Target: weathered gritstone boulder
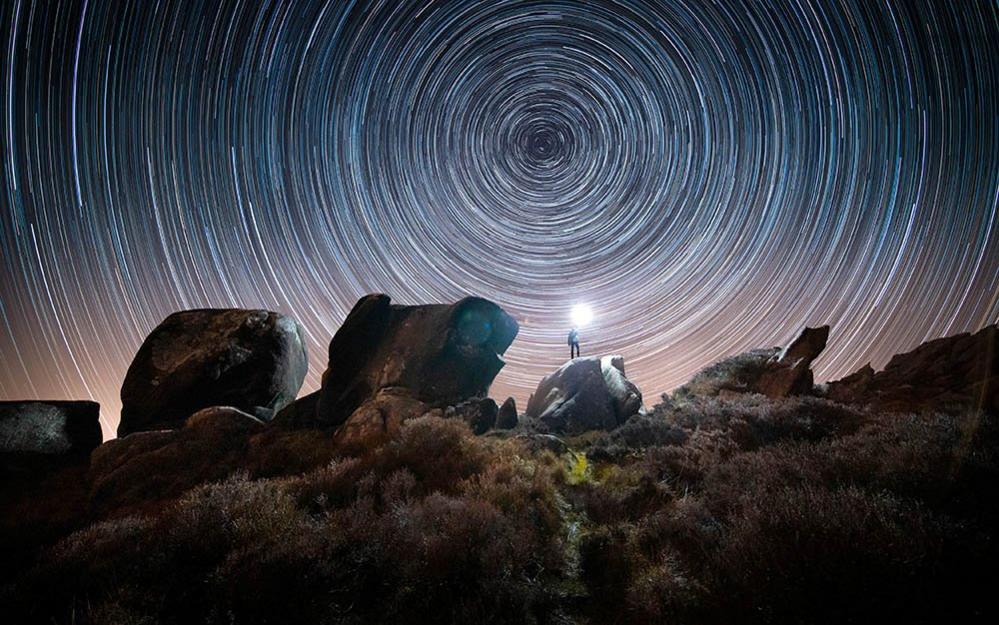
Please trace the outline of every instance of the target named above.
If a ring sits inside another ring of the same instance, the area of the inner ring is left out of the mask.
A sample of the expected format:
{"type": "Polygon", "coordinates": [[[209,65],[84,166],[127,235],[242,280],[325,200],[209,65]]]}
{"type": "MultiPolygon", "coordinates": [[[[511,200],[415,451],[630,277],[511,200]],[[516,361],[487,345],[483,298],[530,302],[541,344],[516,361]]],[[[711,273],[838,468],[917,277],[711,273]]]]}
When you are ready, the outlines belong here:
{"type": "Polygon", "coordinates": [[[110,510],[153,503],[176,496],[195,485],[224,478],[242,465],[251,435],[262,431],[265,425],[254,417],[235,408],[216,406],[198,411],[189,418],[181,429],[142,432],[109,441],[96,449],[91,456],[90,478],[91,482],[91,504],[95,512],[102,513],[110,510]]]}
{"type": "Polygon", "coordinates": [[[508,397],[503,403],[498,410],[495,426],[496,429],[507,430],[516,428],[518,424],[518,415],[515,401],[513,397],[508,397]]]}
{"type": "Polygon", "coordinates": [[[306,375],[308,364],[303,329],[295,320],[277,313],[261,310],[223,309],[200,309],[173,313],[151,332],[140,348],[129,368],[121,390],[122,414],[117,435],[122,436],[141,431],[179,428],[188,417],[202,408],[220,405],[233,406],[265,420],[294,399],[306,375]]]}
{"type": "Polygon", "coordinates": [[[158,509],[163,503],[181,495],[192,487],[225,478],[236,472],[244,472],[251,478],[294,475],[328,464],[336,451],[330,432],[315,429],[289,430],[269,427],[253,416],[232,407],[218,406],[203,409],[192,415],[180,429],[138,432],[123,438],[113,439],[97,448],[91,456],[89,475],[89,505],[94,518],[158,509]]]}
{"type": "Polygon", "coordinates": [[[431,410],[430,406],[416,398],[409,389],[398,387],[383,388],[373,397],[366,401],[352,413],[348,419],[336,432],[335,440],[339,448],[344,448],[357,445],[376,445],[397,432],[404,421],[422,416],[431,410]]]}
{"type": "Polygon", "coordinates": [[[28,454],[50,456],[85,456],[102,443],[102,434],[99,417],[100,407],[98,403],[89,401],[0,401],[0,454],[28,454]]]}
{"type": "Polygon", "coordinates": [[[313,426],[318,422],[317,413],[319,401],[319,391],[315,391],[297,399],[278,411],[270,423],[274,425],[293,429],[313,426]]]}
{"type": "MultiPolygon", "coordinates": [[[[377,294],[363,297],[356,304],[330,343],[328,367],[324,374],[316,414],[319,425],[340,426],[367,402],[374,400],[383,389],[396,389],[389,395],[409,398],[432,407],[454,406],[474,397],[485,397],[490,384],[504,364],[500,357],[512,342],[518,331],[518,324],[497,305],[484,299],[472,297],[465,298],[454,304],[441,304],[406,306],[391,304],[389,296],[377,294]]],[[[365,429],[374,421],[369,409],[358,417],[365,429]]],[[[381,411],[384,401],[374,401],[381,411]]]]}
{"type": "Polygon", "coordinates": [[[810,366],[812,362],[825,348],[828,338],[830,329],[828,325],[815,328],[806,327],[792,343],[779,352],[776,358],[770,361],[755,384],[755,391],[771,398],[779,398],[812,393],[814,378],[810,366]]]}
{"type": "Polygon", "coordinates": [[[825,396],[830,399],[846,403],[869,405],[881,411],[918,411],[928,409],[948,411],[957,411],[981,409],[999,413],[999,330],[996,325],[990,325],[975,333],[964,333],[927,342],[909,352],[895,355],[882,371],[876,372],[868,365],[843,379],[827,384],[825,396]]]}
{"type": "Polygon", "coordinates": [[[475,398],[444,409],[443,414],[444,418],[458,418],[467,423],[474,434],[480,435],[493,428],[497,420],[498,408],[494,400],[490,398],[475,398]]]}
{"type": "Polygon", "coordinates": [[[591,430],[609,430],[615,428],[633,415],[642,411],[642,397],[638,388],[625,377],[623,360],[620,356],[578,358],[571,360],[542,380],[528,402],[525,416],[546,430],[559,433],[576,434],[591,430]]]}
{"type": "Polygon", "coordinates": [[[762,394],[774,399],[797,395],[805,395],[813,393],[814,379],[810,366],[812,362],[824,349],[829,335],[829,325],[816,328],[805,328],[797,338],[785,348],[757,349],[725,359],[697,373],[693,378],[674,393],[674,397],[682,398],[687,395],[710,396],[752,393],[762,394]]]}

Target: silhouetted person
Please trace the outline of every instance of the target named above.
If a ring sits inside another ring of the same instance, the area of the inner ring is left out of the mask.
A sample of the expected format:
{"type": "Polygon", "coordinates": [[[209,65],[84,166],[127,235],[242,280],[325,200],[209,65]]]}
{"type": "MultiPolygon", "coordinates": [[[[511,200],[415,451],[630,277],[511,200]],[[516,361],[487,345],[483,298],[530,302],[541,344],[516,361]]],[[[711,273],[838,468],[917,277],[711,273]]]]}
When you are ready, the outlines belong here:
{"type": "Polygon", "coordinates": [[[572,328],[568,335],[568,344],[570,347],[570,359],[580,356],[579,333],[576,328],[572,328]]]}

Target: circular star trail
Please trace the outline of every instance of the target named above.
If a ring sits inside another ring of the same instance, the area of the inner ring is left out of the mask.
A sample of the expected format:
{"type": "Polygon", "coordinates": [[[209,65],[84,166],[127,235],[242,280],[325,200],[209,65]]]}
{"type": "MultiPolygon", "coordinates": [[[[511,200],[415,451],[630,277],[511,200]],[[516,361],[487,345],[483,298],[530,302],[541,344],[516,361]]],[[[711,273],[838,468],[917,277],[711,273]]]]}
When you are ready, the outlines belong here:
{"type": "Polygon", "coordinates": [[[499,302],[522,326],[492,393],[524,400],[540,378],[568,357],[565,338],[573,305],[590,305],[595,321],[581,330],[582,354],[620,353],[649,402],[713,361],[745,349],[784,343],[804,325],[832,324],[830,346],[817,363],[817,379],[831,379],[932,338],[978,328],[999,319],[999,13],[995,1],[776,0],[764,3],[680,1],[222,2],[10,1],[0,7],[2,123],[0,393],[4,397],[90,397],[102,402],[105,431],[116,425],[120,381],[135,350],[148,331],[172,310],[206,306],[264,307],[291,314],[307,327],[312,366],[305,390],[317,387],[327,343],[357,297],[378,290],[400,303],[447,302],[471,292],[499,302]]]}

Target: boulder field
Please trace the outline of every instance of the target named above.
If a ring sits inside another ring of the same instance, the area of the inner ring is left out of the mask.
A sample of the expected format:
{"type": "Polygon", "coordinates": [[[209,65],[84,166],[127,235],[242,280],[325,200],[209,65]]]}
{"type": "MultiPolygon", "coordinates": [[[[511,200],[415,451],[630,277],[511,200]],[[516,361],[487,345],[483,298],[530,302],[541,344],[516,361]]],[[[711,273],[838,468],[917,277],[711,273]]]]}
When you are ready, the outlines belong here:
{"type": "MultiPolygon", "coordinates": [[[[542,379],[521,416],[512,397],[499,406],[486,395],[518,330],[517,322],[493,302],[470,297],[451,304],[399,306],[382,294],[362,297],[330,342],[329,357],[320,390],[293,401],[308,367],[300,324],[278,313],[255,310],[200,310],[175,313],[153,330],[136,355],[121,389],[124,403],[119,438],[100,445],[99,406],[92,402],[29,401],[0,403],[0,456],[5,488],[0,489],[0,543],[8,557],[7,574],[29,561],[37,548],[93,521],[158,510],[195,486],[240,473],[253,478],[296,475],[326,465],[349,450],[364,452],[392,436],[408,420],[430,415],[466,422],[473,433],[515,439],[529,448],[564,455],[577,440],[567,438],[594,430],[614,430],[645,411],[641,392],[627,377],[621,356],[576,358],[542,379]]],[[[703,370],[673,394],[673,399],[761,394],[777,399],[798,395],[816,395],[861,410],[897,412],[970,410],[999,411],[999,331],[994,324],[976,332],[931,341],[893,358],[881,372],[868,366],[841,380],[814,386],[811,365],[827,344],[829,327],[807,328],[784,348],[759,349],[729,358],[703,370]]]]}
{"type": "MultiPolygon", "coordinates": [[[[555,436],[573,436],[593,430],[612,430],[645,411],[641,392],[626,376],[623,356],[575,358],[542,379],[521,416],[512,397],[499,405],[486,395],[518,330],[517,322],[496,304],[473,296],[451,304],[394,305],[388,296],[377,294],[361,298],[330,342],[328,361],[320,390],[293,401],[308,368],[302,328],[296,321],[274,312],[258,310],[196,310],[173,313],[151,332],[136,354],[122,387],[123,409],[118,439],[100,445],[99,405],[92,402],[34,401],[0,402],[0,455],[10,488],[4,493],[6,509],[19,511],[11,527],[32,519],[38,485],[48,480],[51,490],[80,508],[79,514],[100,516],[137,509],[171,499],[196,484],[244,470],[251,476],[282,475],[322,465],[346,448],[378,444],[398,430],[405,421],[427,415],[463,420],[475,434],[513,430],[509,436],[556,450],[566,445],[555,436]]],[[[893,358],[881,372],[867,366],[841,380],[814,386],[811,365],[826,345],[830,327],[807,328],[785,347],[754,350],[724,360],[705,369],[673,394],[673,399],[760,394],[773,398],[810,394],[846,404],[885,411],[999,409],[999,331],[994,324],[982,330],[931,341],[893,358]]]]}

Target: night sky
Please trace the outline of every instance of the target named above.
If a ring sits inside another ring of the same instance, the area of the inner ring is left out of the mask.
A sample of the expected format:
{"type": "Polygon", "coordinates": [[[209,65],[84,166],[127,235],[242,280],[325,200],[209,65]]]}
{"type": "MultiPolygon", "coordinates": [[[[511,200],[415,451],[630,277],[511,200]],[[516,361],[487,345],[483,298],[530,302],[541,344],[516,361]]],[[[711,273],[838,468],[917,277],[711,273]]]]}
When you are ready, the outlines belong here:
{"type": "Polygon", "coordinates": [[[232,2],[4,0],[0,5],[0,173],[0,398],[92,398],[102,403],[105,433],[117,425],[120,384],[131,357],[149,330],[173,310],[197,307],[261,307],[291,314],[307,329],[312,367],[303,392],[317,388],[329,339],[359,295],[385,291],[398,303],[448,302],[472,293],[494,300],[518,319],[522,327],[491,394],[499,400],[512,393],[521,405],[542,376],[565,360],[570,307],[580,301],[593,307],[594,322],[582,330],[582,354],[622,353],[648,404],[707,364],[742,350],[785,343],[804,325],[832,324],[831,343],[815,367],[818,380],[832,379],[936,337],[977,329],[999,319],[999,8],[994,0],[527,1],[232,2]]]}

